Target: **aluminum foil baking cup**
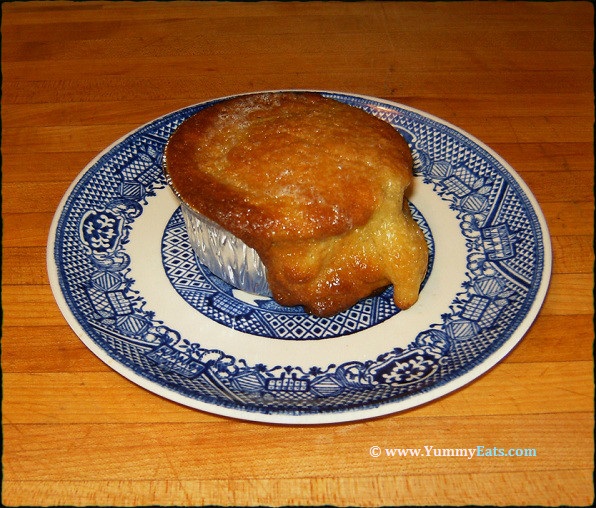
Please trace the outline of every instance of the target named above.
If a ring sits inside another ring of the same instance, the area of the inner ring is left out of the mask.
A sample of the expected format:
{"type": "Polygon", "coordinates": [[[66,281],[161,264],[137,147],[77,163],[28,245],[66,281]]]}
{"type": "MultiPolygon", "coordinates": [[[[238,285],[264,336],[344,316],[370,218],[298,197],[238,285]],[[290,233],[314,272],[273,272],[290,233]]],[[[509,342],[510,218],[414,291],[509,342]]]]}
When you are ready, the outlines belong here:
{"type": "Polygon", "coordinates": [[[247,292],[263,296],[272,296],[267,282],[266,269],[257,252],[224,228],[194,210],[181,199],[181,209],[184,219],[190,243],[199,261],[204,265],[215,275],[234,287],[247,292]]]}

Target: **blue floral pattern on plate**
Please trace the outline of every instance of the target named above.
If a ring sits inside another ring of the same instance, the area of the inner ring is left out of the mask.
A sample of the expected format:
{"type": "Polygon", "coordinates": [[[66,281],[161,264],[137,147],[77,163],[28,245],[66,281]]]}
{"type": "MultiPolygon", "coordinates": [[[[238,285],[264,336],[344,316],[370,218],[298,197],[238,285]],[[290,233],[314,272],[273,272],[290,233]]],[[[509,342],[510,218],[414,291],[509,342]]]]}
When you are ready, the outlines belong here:
{"type": "MultiPolygon", "coordinates": [[[[144,213],[151,196],[168,191],[161,167],[163,149],[167,139],[180,122],[210,102],[175,111],[140,128],[110,147],[85,169],[71,187],[56,214],[48,246],[48,265],[52,287],[64,316],[88,347],[116,370],[141,385],[164,396],[207,411],[253,420],[289,423],[314,423],[354,420],[397,411],[433,399],[467,383],[499,361],[519,341],[537,313],[544,298],[550,277],[551,255],[547,228],[538,205],[519,177],[492,151],[455,127],[422,112],[401,105],[369,97],[325,92],[328,96],[364,109],[386,120],[402,133],[414,151],[414,174],[454,211],[466,249],[466,269],[459,288],[439,320],[422,328],[406,346],[396,346],[373,358],[318,364],[316,357],[309,368],[293,364],[290,358],[283,364],[251,363],[229,351],[205,347],[181,335],[174,323],[160,322],[131,277],[131,256],[126,247],[136,220],[144,213]]],[[[284,308],[266,297],[248,302],[235,298],[234,290],[197,262],[188,242],[178,209],[170,218],[163,233],[160,254],[168,280],[193,311],[237,332],[284,340],[328,340],[374,327],[398,314],[391,298],[391,288],[332,318],[313,318],[298,308],[284,308]]],[[[423,229],[431,250],[429,276],[433,269],[434,250],[433,231],[425,220],[434,210],[411,208],[423,229]]]]}

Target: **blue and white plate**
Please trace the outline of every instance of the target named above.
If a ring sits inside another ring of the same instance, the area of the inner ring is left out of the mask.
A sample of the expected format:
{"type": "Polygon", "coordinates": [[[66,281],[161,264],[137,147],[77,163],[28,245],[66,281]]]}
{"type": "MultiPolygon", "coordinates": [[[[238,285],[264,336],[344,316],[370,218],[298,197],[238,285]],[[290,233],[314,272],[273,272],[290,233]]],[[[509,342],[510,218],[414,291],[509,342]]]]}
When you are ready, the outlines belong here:
{"type": "Polygon", "coordinates": [[[214,276],[196,260],[188,240],[177,201],[161,174],[164,143],[183,119],[212,103],[203,103],[174,112],[142,126],[105,150],[82,171],[62,200],[54,218],[48,242],[48,271],[56,300],[68,323],[92,352],[129,380],[166,398],[204,411],[254,421],[309,424],[358,420],[396,412],[428,402],[466,385],[500,361],[520,340],[536,316],[545,297],[551,272],[551,247],[546,223],[534,196],[513,169],[488,147],[450,124],[412,108],[376,98],[350,94],[322,92],[329,97],[361,108],[391,123],[409,141],[415,160],[411,207],[430,245],[429,270],[417,304],[403,312],[393,305],[391,289],[331,318],[315,318],[299,308],[285,308],[269,299],[238,291],[214,276]]]}

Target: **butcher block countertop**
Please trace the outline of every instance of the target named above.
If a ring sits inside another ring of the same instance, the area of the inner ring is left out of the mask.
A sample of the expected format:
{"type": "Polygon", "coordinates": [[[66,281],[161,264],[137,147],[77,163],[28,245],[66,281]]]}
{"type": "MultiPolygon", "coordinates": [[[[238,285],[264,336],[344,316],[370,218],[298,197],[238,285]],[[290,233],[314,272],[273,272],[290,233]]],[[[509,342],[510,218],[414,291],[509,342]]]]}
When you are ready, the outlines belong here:
{"type": "Polygon", "coordinates": [[[382,506],[409,505],[590,505],[594,498],[593,268],[594,186],[593,5],[586,2],[91,2],[36,1],[2,3],[2,401],[3,453],[2,504],[9,506],[72,505],[280,506],[285,505],[382,506]],[[396,413],[349,422],[314,425],[283,425],[222,416],[173,401],[133,383],[98,358],[71,329],[53,297],[46,265],[46,249],[52,218],[71,183],[97,154],[141,125],[186,106],[237,93],[283,89],[332,90],[390,100],[441,118],[482,141],[514,168],[535,196],[547,221],[552,244],[552,278],[543,306],[522,340],[501,362],[465,386],[425,404],[396,413]],[[522,450],[508,457],[496,453],[500,450],[522,450]]]}

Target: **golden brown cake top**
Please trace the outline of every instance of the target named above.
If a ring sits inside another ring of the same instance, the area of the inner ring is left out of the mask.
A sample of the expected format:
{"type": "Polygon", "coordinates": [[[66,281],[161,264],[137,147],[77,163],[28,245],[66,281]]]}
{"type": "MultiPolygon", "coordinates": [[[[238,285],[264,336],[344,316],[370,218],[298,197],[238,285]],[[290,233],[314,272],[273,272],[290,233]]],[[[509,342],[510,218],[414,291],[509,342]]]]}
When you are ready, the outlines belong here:
{"type": "Polygon", "coordinates": [[[201,111],[185,121],[172,136],[166,148],[166,165],[173,189],[188,204],[202,214],[217,222],[253,247],[265,239],[296,238],[319,238],[343,233],[366,222],[376,208],[389,178],[387,173],[393,173],[404,189],[411,180],[411,154],[406,142],[390,125],[359,109],[313,93],[270,93],[245,96],[220,102],[201,111]]]}

